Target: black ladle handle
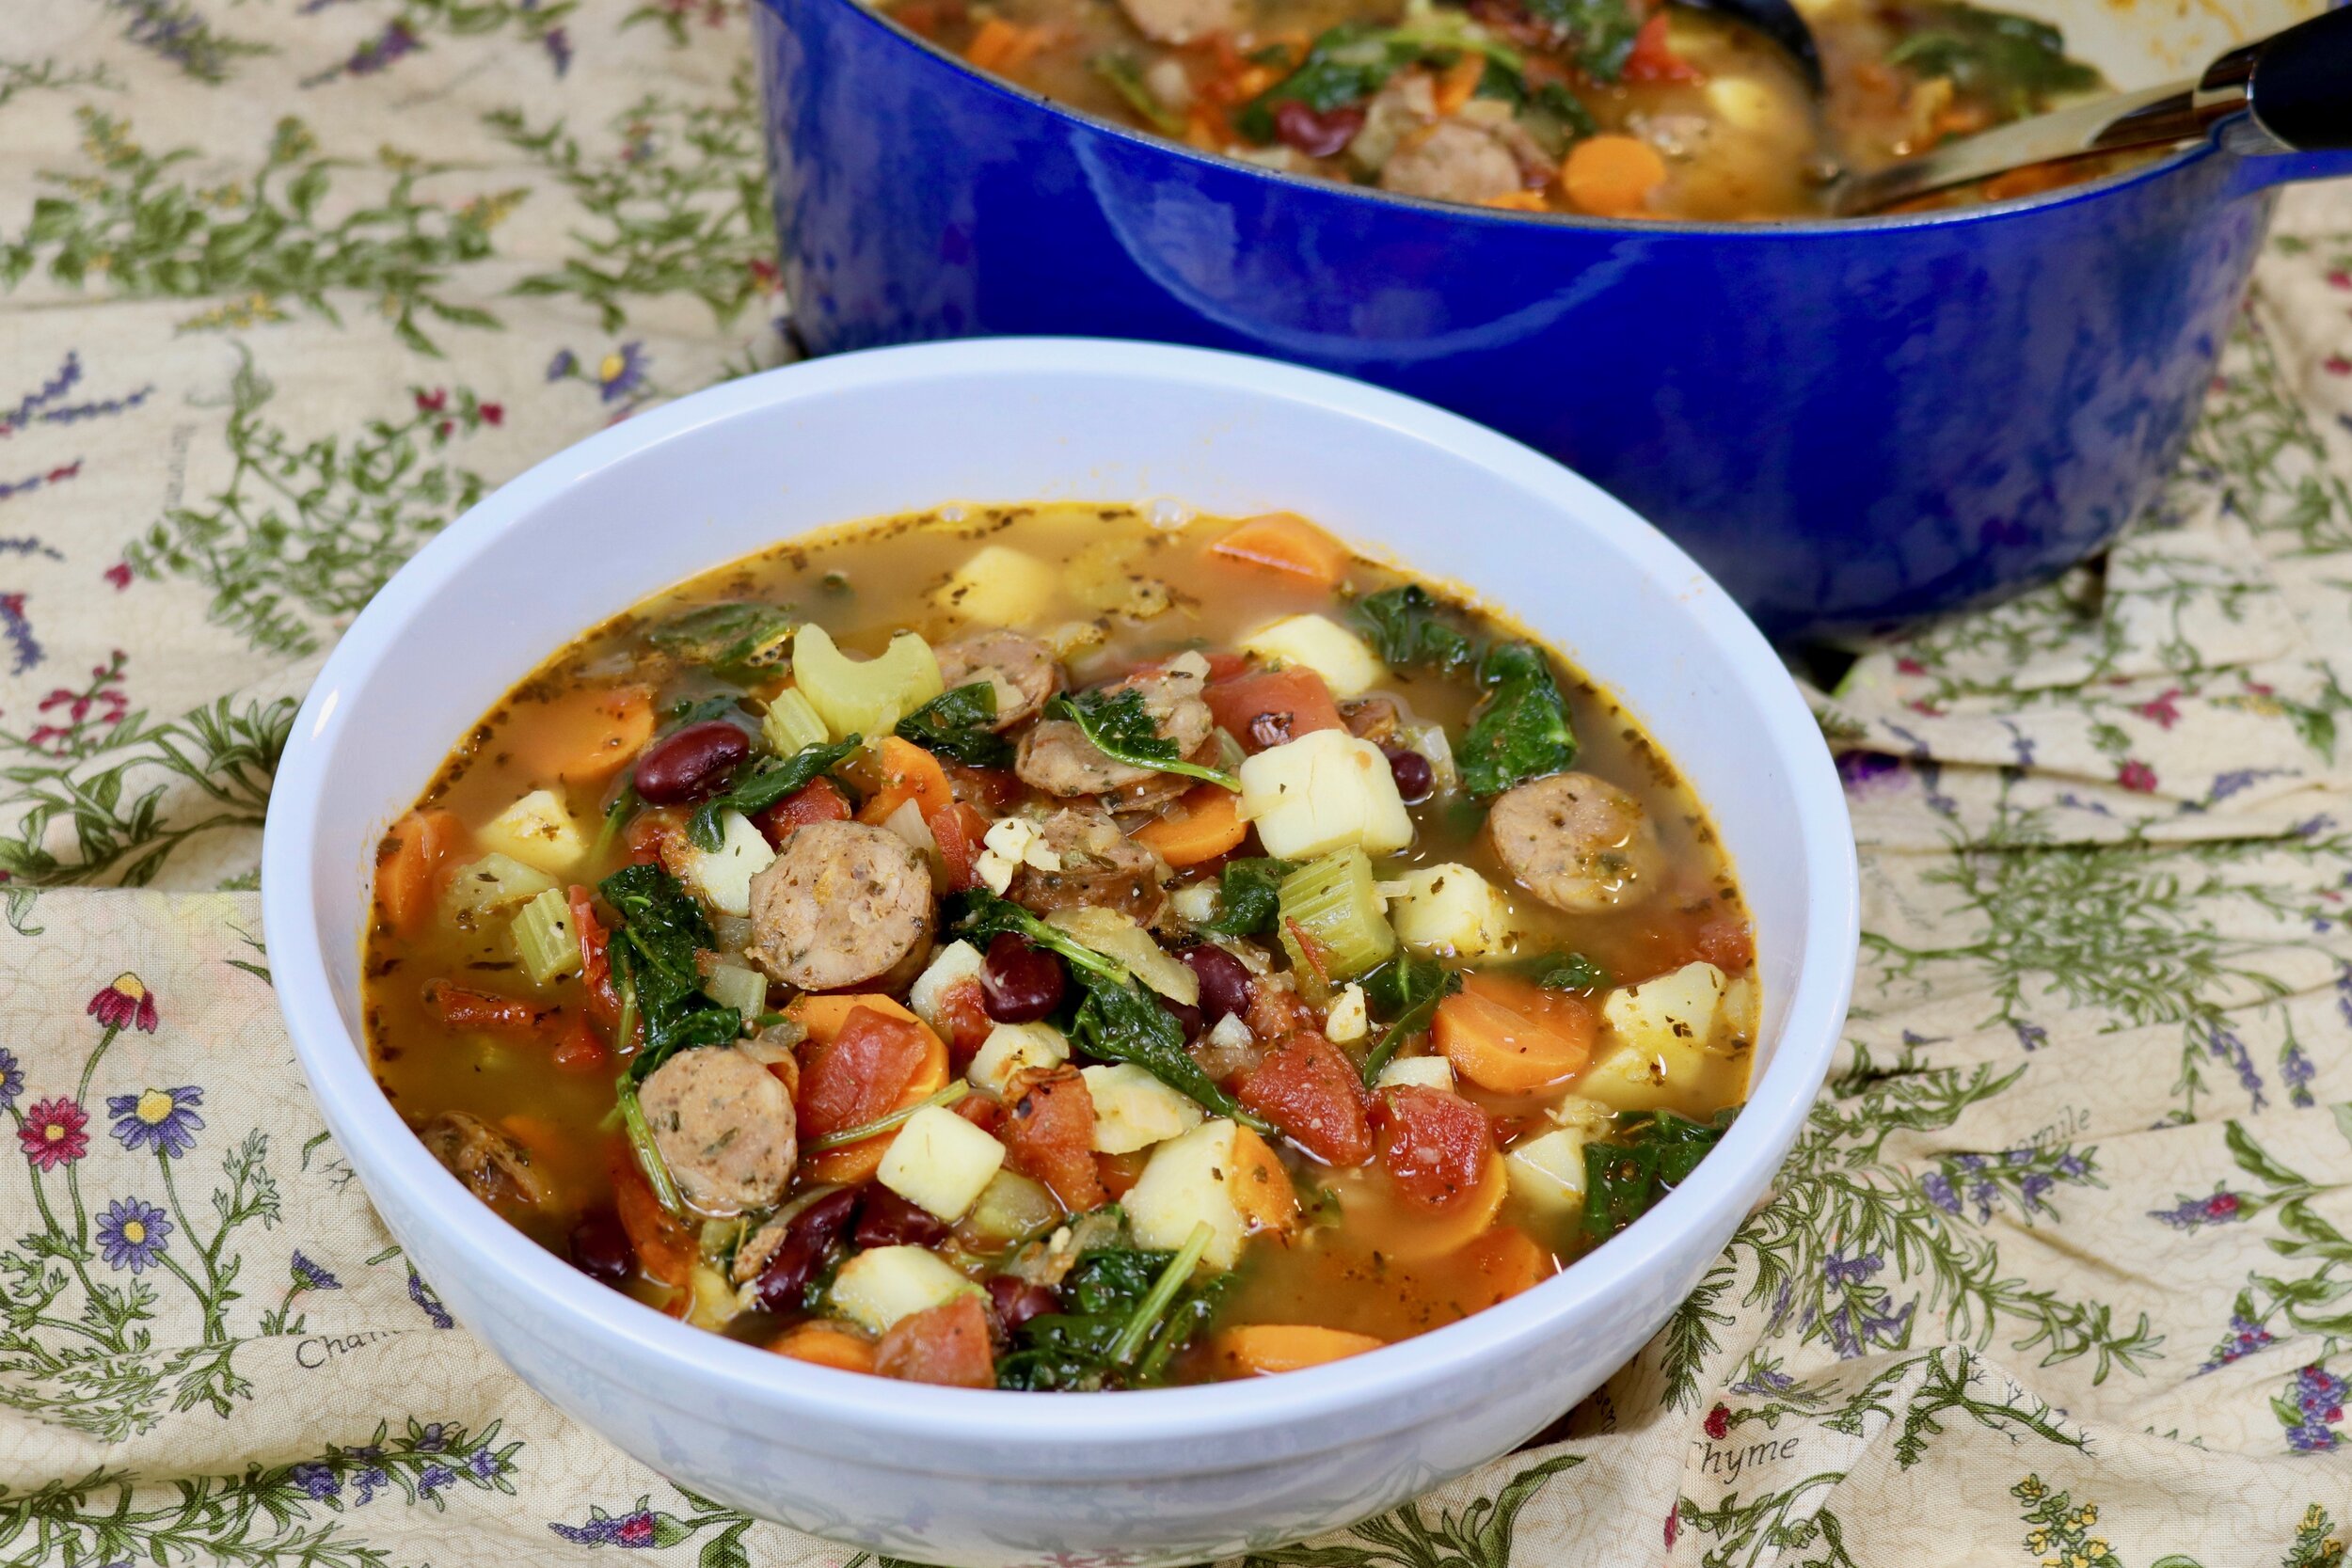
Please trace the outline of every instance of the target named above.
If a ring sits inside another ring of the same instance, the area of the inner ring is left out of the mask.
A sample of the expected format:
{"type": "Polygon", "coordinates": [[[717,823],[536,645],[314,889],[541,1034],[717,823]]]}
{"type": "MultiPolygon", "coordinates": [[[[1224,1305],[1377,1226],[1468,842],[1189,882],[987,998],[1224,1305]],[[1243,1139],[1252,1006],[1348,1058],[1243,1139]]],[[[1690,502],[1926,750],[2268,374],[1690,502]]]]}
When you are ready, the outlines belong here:
{"type": "Polygon", "coordinates": [[[2352,150],[2352,8],[2340,6],[2251,46],[2246,85],[2254,119],[2268,134],[2293,151],[2352,150]]]}

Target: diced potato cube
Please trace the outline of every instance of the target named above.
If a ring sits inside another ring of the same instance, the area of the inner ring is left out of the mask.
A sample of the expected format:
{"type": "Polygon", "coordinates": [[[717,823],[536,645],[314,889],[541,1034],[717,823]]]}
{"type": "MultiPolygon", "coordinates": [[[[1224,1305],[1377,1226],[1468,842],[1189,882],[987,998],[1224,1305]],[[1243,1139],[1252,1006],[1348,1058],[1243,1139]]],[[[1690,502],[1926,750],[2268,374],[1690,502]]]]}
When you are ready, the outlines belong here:
{"type": "Polygon", "coordinates": [[[1122,1200],[1136,1244],[1148,1248],[1171,1250],[1184,1245],[1197,1223],[1207,1223],[1213,1233],[1203,1259],[1216,1268],[1232,1268],[1246,1236],[1259,1231],[1287,1228],[1296,1215],[1296,1200],[1286,1171],[1260,1136],[1228,1118],[1212,1118],[1178,1138],[1155,1146],[1140,1179],[1122,1200]]]}
{"type": "Polygon", "coordinates": [[[1578,1093],[1619,1111],[1648,1109],[1677,1102],[1705,1084],[1714,1061],[1708,1053],[1724,982],[1721,971],[1702,961],[1667,974],[1613,991],[1603,1003],[1602,1015],[1609,1031],[1609,1043],[1577,1082],[1578,1093]]]}
{"type": "Polygon", "coordinates": [[[1735,131],[1751,133],[1770,128],[1781,118],[1774,92],[1754,78],[1731,75],[1711,76],[1702,91],[1715,116],[1735,131]]]}
{"type": "Polygon", "coordinates": [[[558,885],[550,876],[502,852],[492,852],[452,872],[442,896],[443,917],[463,929],[473,929],[485,918],[522,904],[558,885]]]}
{"type": "Polygon", "coordinates": [[[1756,1044],[1760,1029],[1760,998],[1755,981],[1743,974],[1726,984],[1718,1010],[1714,1043],[1720,1050],[1735,1050],[1756,1044]]]}
{"type": "Polygon", "coordinates": [[[975,624],[1009,626],[1035,625],[1057,595],[1057,578],[1054,568],[1036,557],[998,543],[982,546],[930,594],[938,609],[975,624]]]}
{"type": "Polygon", "coordinates": [[[680,839],[669,857],[674,873],[688,891],[725,915],[747,916],[750,911],[750,884],[775,858],[775,853],[759,829],[739,812],[724,812],[718,818],[723,842],[717,850],[706,850],[687,840],[680,839]]]}
{"type": "Polygon", "coordinates": [[[1407,947],[1419,953],[1475,958],[1504,951],[1514,930],[1508,902],[1502,894],[1476,871],[1456,862],[1412,869],[1400,878],[1391,898],[1389,916],[1397,935],[1407,947]]]}
{"type": "Polygon", "coordinates": [[[1505,1152],[1505,1169],[1512,1193],[1523,1203],[1549,1218],[1560,1218],[1581,1209],[1585,1196],[1586,1176],[1584,1147],[1588,1140],[1581,1132],[1564,1126],[1519,1144],[1505,1152]]]}
{"type": "Polygon", "coordinates": [[[945,1039],[950,1032],[943,1010],[949,991],[962,982],[978,982],[984,968],[982,954],[970,942],[958,940],[941,948],[913,983],[907,999],[910,1009],[945,1039]]]}
{"type": "Polygon", "coordinates": [[[1283,618],[1240,640],[1239,650],[1269,661],[1306,667],[1322,676],[1335,697],[1343,700],[1358,696],[1388,680],[1391,672],[1364,640],[1324,615],[1306,613],[1283,618]]]}
{"type": "Polygon", "coordinates": [[[560,799],[552,790],[541,788],[520,798],[477,831],[476,838],[487,849],[498,851],[550,876],[562,877],[583,860],[590,846],[560,799]]]}
{"type": "Polygon", "coordinates": [[[1597,1101],[1576,1094],[1565,1094],[1545,1110],[1545,1115],[1554,1125],[1574,1130],[1588,1139],[1602,1135],[1613,1127],[1616,1113],[1609,1106],[1597,1101]]]}
{"type": "Polygon", "coordinates": [[[1254,824],[1267,855],[1300,862],[1355,845],[1374,856],[1401,850],[1411,843],[1414,830],[1385,757],[1375,745],[1340,731],[1323,729],[1251,755],[1240,765],[1241,816],[1254,824]]]}
{"type": "Polygon", "coordinates": [[[893,1245],[859,1252],[843,1263],[830,1290],[830,1301],[836,1310],[874,1334],[884,1332],[904,1317],[944,1304],[961,1294],[977,1292],[982,1289],[926,1248],[910,1245],[893,1245]]]}
{"type": "Polygon", "coordinates": [[[1179,1136],[1202,1123],[1205,1115],[1199,1104],[1133,1063],[1090,1067],[1082,1069],[1095,1117],[1093,1147],[1098,1152],[1115,1154],[1132,1152],[1179,1136]]]}
{"type": "Polygon", "coordinates": [[[900,1128],[882,1159],[876,1176],[882,1185],[950,1224],[966,1212],[1004,1163],[1007,1150],[997,1139],[942,1104],[917,1110],[900,1128]]]}
{"type": "Polygon", "coordinates": [[[1367,1000],[1360,985],[1351,982],[1343,986],[1327,1011],[1324,1029],[1327,1038],[1336,1043],[1345,1044],[1364,1038],[1370,1030],[1367,1000]]]}
{"type": "Polygon", "coordinates": [[[1201,924],[1216,919],[1218,907],[1218,887],[1215,881],[1203,880],[1185,884],[1175,891],[1170,899],[1171,905],[1179,918],[1194,924],[1201,924]]]}
{"type": "Polygon", "coordinates": [[[1004,1098],[1014,1076],[1025,1070],[1049,1070],[1069,1059],[1069,1045],[1059,1030],[1045,1022],[1000,1023],[993,1028],[969,1064],[966,1077],[977,1087],[997,1098],[1004,1098]]]}
{"type": "Polygon", "coordinates": [[[1442,1055],[1428,1055],[1395,1059],[1386,1064],[1376,1077],[1375,1087],[1388,1087],[1407,1085],[1417,1085],[1451,1092],[1454,1091],[1455,1080],[1450,1062],[1442,1055]]]}

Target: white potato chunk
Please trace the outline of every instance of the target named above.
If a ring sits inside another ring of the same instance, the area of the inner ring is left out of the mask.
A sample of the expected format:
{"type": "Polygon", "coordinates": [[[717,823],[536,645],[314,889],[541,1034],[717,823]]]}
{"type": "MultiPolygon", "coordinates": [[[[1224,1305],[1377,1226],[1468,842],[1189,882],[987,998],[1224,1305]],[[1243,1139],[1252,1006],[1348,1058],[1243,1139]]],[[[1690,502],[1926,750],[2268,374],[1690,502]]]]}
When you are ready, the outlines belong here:
{"type": "Polygon", "coordinates": [[[1305,613],[1283,618],[1240,640],[1239,650],[1274,663],[1302,666],[1321,675],[1335,697],[1345,701],[1388,681],[1390,672],[1367,642],[1334,621],[1320,614],[1305,613]]]}
{"type": "Polygon", "coordinates": [[[1562,1218],[1581,1209],[1586,1192],[1585,1145],[1588,1137],[1579,1129],[1561,1127],[1518,1144],[1506,1152],[1504,1165],[1512,1193],[1523,1203],[1549,1219],[1562,1218]]]}
{"type": "Polygon", "coordinates": [[[1391,1060],[1383,1067],[1375,1080],[1375,1088],[1413,1085],[1454,1092],[1455,1079],[1451,1064],[1444,1056],[1433,1054],[1391,1060]]]}
{"type": "Polygon", "coordinates": [[[1037,625],[1058,593],[1056,569],[1035,556],[998,543],[982,546],[932,593],[931,600],[941,610],[974,624],[1017,627],[1037,625]]]}
{"type": "Polygon", "coordinates": [[[1069,1059],[1069,1045],[1059,1030],[1042,1022],[1025,1023],[999,1023],[993,1028],[973,1058],[967,1069],[967,1078],[977,1087],[1000,1100],[1007,1095],[1012,1078],[1024,1070],[1048,1071],[1069,1059]]]}
{"type": "Polygon", "coordinates": [[[964,1215],[1005,1162],[1006,1148],[997,1139],[942,1104],[918,1109],[900,1128],[882,1159],[876,1177],[883,1186],[950,1224],[964,1215]]]}
{"type": "Polygon", "coordinates": [[[959,940],[942,947],[914,982],[908,995],[909,1008],[944,1039],[950,1032],[944,1011],[946,998],[953,988],[965,981],[978,983],[984,970],[983,956],[971,942],[959,940]]]}
{"type": "Polygon", "coordinates": [[[926,1248],[910,1245],[893,1245],[858,1252],[842,1265],[830,1290],[830,1301],[839,1312],[871,1332],[881,1334],[907,1316],[946,1303],[961,1294],[979,1292],[980,1288],[926,1248]]]}
{"type": "Polygon", "coordinates": [[[480,845],[552,876],[563,877],[584,859],[590,846],[559,797],[552,790],[542,788],[522,796],[476,832],[480,845]]]}
{"type": "Polygon", "coordinates": [[[1455,862],[1409,870],[1383,891],[1391,891],[1390,920],[1401,942],[1416,953],[1471,958],[1486,956],[1506,950],[1514,930],[1506,896],[1473,869],[1455,862]]]}
{"type": "Polygon", "coordinates": [[[741,814],[730,811],[719,815],[722,843],[717,850],[706,850],[685,840],[670,853],[671,868],[687,890],[722,913],[746,917],[750,912],[750,883],[775,860],[775,852],[758,828],[741,814]]]}
{"type": "Polygon", "coordinates": [[[1253,823],[1267,855],[1300,862],[1355,845],[1373,856],[1402,850],[1412,842],[1413,827],[1384,754],[1372,743],[1334,730],[1322,730],[1249,756],[1240,767],[1242,817],[1253,823]]]}
{"type": "Polygon", "coordinates": [[[1601,1006],[1609,1042],[1577,1084],[1579,1093],[1619,1111],[1654,1108],[1677,1101],[1705,1082],[1712,1065],[1708,1051],[1725,982],[1720,970],[1702,960],[1667,974],[1611,992],[1601,1006]]]}
{"type": "Polygon", "coordinates": [[[1089,1090],[1095,1120],[1093,1148],[1113,1155],[1135,1151],[1181,1136],[1204,1121],[1204,1112],[1195,1101],[1166,1085],[1138,1065],[1087,1066],[1081,1072],[1089,1090]]]}
{"type": "Polygon", "coordinates": [[[1219,1269],[1232,1267],[1245,1237],[1256,1231],[1285,1227],[1295,1212],[1295,1198],[1279,1163],[1259,1136],[1228,1118],[1208,1119],[1181,1137],[1156,1145],[1139,1180],[1122,1200],[1136,1243],[1144,1248],[1171,1250],[1184,1246],[1198,1224],[1208,1225],[1213,1235],[1202,1259],[1219,1269]]]}

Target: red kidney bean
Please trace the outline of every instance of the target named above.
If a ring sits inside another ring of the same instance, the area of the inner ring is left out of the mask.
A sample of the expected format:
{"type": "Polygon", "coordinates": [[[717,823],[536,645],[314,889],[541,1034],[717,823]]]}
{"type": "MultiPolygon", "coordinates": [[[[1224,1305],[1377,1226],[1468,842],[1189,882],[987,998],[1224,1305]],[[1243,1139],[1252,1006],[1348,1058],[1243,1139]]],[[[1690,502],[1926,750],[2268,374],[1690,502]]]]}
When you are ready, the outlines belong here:
{"type": "Polygon", "coordinates": [[[1039,1021],[1053,1012],[1061,1002],[1066,986],[1061,960],[1055,953],[1031,946],[1012,932],[1002,932],[992,940],[985,958],[981,979],[985,1009],[995,1022],[1019,1023],[1039,1021]]]}
{"type": "Polygon", "coordinates": [[[933,1214],[889,1189],[877,1185],[868,1192],[860,1209],[852,1241],[860,1250],[899,1244],[930,1246],[946,1238],[950,1227],[933,1214]]]}
{"type": "Polygon", "coordinates": [[[1204,1031],[1203,1013],[1200,1006],[1176,1001],[1161,995],[1157,999],[1161,1008],[1178,1021],[1188,1042],[1200,1037],[1204,1031]]]}
{"type": "Polygon", "coordinates": [[[848,1232],[866,1189],[853,1187],[829,1194],[806,1206],[788,1223],[785,1236],[757,1276],[754,1293],[755,1306],[771,1312],[796,1312],[802,1309],[807,1284],[820,1270],[829,1251],[848,1232]]]}
{"type": "Polygon", "coordinates": [[[714,719],[685,726],[651,745],[638,757],[632,777],[640,798],[652,804],[684,804],[718,791],[730,772],[750,755],[751,744],[746,732],[726,721],[714,719]]]}
{"type": "Polygon", "coordinates": [[[1418,803],[1428,799],[1435,787],[1434,768],[1427,759],[1418,752],[1400,747],[1383,747],[1393,779],[1403,800],[1407,803],[1418,803]]]}
{"type": "Polygon", "coordinates": [[[1295,738],[1292,733],[1294,715],[1286,711],[1265,711],[1253,716],[1248,725],[1249,738],[1254,748],[1261,751],[1268,750],[1286,743],[1295,738]]]}
{"type": "Polygon", "coordinates": [[[1311,157],[1330,157],[1342,150],[1362,126],[1366,117],[1363,109],[1350,105],[1319,114],[1297,100],[1283,100],[1273,109],[1277,138],[1311,157]]]}
{"type": "Polygon", "coordinates": [[[1178,956],[1200,980],[1200,1009],[1207,1024],[1213,1026],[1230,1014],[1246,1014],[1249,1006],[1251,979],[1248,966],[1231,953],[1212,943],[1203,942],[1181,951],[1178,956]]]}
{"type": "Polygon", "coordinates": [[[571,1231],[569,1239],[570,1260],[580,1272],[608,1284],[620,1287],[636,1273],[637,1261],[634,1248],[615,1211],[598,1208],[584,1214],[571,1231]]]}
{"type": "Polygon", "coordinates": [[[985,1285],[998,1319],[1006,1333],[1010,1334],[1033,1318],[1041,1314],[1060,1311],[1061,1304],[1058,1292],[1047,1287],[1023,1281],[1011,1275],[1001,1275],[991,1277],[985,1285]]]}

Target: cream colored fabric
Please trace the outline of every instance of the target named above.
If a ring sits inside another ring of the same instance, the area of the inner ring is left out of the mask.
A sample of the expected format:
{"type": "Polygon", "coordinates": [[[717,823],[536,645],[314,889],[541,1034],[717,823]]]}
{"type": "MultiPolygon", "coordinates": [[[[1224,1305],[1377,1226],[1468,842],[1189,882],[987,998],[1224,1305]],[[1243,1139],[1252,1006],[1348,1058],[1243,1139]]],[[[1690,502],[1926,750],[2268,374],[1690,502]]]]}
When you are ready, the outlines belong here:
{"type": "MultiPolygon", "coordinates": [[[[475,1346],[387,1240],[311,1110],[274,1012],[252,883],[270,768],[319,653],[408,550],[487,487],[612,419],[782,355],[744,21],[739,0],[111,0],[15,8],[0,47],[0,1099],[13,1141],[0,1152],[0,1561],[513,1565],[641,1548],[660,1562],[843,1564],[856,1554],[698,1502],[569,1425],[475,1346]]],[[[1866,859],[1867,932],[1855,1013],[1837,1072],[1775,1195],[1657,1342],[1571,1419],[1565,1440],[1513,1456],[1351,1534],[1265,1560],[1334,1568],[1669,1563],[2307,1568],[2342,1562],[2352,1510],[2344,1386],[2352,1370],[2352,191],[2295,193],[2171,499],[2103,563],[2024,600],[1867,654],[1819,705],[1845,763],[1866,859]]]]}

